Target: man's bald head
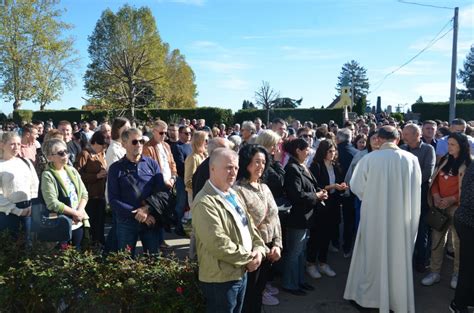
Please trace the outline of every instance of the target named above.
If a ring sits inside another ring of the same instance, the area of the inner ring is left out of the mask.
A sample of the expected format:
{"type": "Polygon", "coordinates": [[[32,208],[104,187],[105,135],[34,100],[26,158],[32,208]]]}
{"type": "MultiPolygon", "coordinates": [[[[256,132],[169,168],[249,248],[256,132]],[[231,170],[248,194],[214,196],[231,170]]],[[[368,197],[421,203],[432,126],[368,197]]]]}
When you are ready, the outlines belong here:
{"type": "Polygon", "coordinates": [[[226,192],[231,188],[235,181],[239,167],[238,164],[238,154],[234,151],[230,149],[226,148],[216,148],[212,153],[210,157],[209,165],[210,171],[210,180],[213,185],[221,191],[226,192]]]}
{"type": "Polygon", "coordinates": [[[225,148],[229,149],[231,148],[230,145],[231,145],[230,141],[224,138],[220,137],[215,137],[208,142],[208,148],[207,146],[208,154],[211,155],[212,155],[213,151],[218,148],[225,148]]]}
{"type": "Polygon", "coordinates": [[[378,130],[378,138],[384,141],[394,142],[400,139],[400,135],[398,131],[395,127],[387,125],[385,125],[378,130]]]}
{"type": "Polygon", "coordinates": [[[403,128],[403,131],[405,131],[405,130],[411,133],[412,134],[417,135],[421,135],[421,130],[419,126],[415,124],[412,123],[408,124],[403,128]]]}

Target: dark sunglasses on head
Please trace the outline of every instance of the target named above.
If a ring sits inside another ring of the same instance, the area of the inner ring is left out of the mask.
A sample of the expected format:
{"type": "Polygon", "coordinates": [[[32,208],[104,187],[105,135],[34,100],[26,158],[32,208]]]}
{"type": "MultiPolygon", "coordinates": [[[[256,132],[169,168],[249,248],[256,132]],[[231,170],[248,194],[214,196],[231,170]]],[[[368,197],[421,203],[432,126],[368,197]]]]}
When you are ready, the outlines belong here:
{"type": "Polygon", "coordinates": [[[69,154],[70,153],[66,150],[63,150],[59,151],[52,155],[57,155],[61,157],[63,157],[69,154]]]}
{"type": "Polygon", "coordinates": [[[141,140],[135,139],[131,141],[132,145],[137,145],[139,143],[142,145],[144,145],[145,141],[144,139],[139,139],[141,140]]]}

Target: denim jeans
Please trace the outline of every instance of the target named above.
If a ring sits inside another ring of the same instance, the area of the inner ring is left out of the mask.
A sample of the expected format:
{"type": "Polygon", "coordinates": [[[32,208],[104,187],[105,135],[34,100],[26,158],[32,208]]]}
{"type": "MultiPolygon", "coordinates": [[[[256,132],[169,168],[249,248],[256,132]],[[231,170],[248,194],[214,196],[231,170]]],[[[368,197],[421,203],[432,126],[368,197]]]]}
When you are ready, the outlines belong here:
{"type": "Polygon", "coordinates": [[[241,313],[247,284],[247,274],[244,274],[241,280],[225,282],[223,283],[210,283],[200,282],[201,289],[206,299],[206,313],[241,313]]]}
{"type": "Polygon", "coordinates": [[[127,249],[127,245],[131,250],[132,256],[136,255],[135,254],[135,250],[138,239],[140,239],[142,243],[143,247],[143,251],[146,253],[153,254],[158,253],[159,243],[159,230],[156,226],[148,227],[145,223],[140,223],[133,218],[122,218],[117,216],[116,221],[116,231],[118,247],[118,250],[122,250],[127,249]]]}
{"type": "Polygon", "coordinates": [[[285,249],[286,251],[284,263],[284,269],[283,273],[282,286],[287,289],[295,290],[300,289],[300,285],[305,282],[305,250],[308,237],[308,229],[299,229],[287,228],[286,243],[285,249]]]}
{"type": "Polygon", "coordinates": [[[187,203],[187,193],[185,189],[184,179],[180,177],[177,177],[176,186],[177,195],[176,200],[176,205],[175,209],[177,216],[178,221],[177,222],[176,229],[178,230],[182,230],[183,228],[182,223],[182,219],[184,215],[184,211],[187,203]]]}
{"type": "Polygon", "coordinates": [[[18,236],[20,225],[21,217],[11,213],[8,216],[4,213],[0,213],[0,232],[6,231],[10,232],[8,233],[15,238],[19,237],[18,236]]]}

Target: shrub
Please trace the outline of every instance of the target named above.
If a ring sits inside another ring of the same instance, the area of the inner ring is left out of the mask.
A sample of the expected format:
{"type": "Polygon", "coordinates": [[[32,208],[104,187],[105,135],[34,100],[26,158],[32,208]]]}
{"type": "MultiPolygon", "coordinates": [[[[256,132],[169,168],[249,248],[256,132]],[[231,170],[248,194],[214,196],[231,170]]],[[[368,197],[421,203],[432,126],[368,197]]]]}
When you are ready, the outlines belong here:
{"type": "MultiPolygon", "coordinates": [[[[298,109],[286,108],[284,109],[275,109],[270,112],[270,121],[277,117],[282,118],[286,120],[290,117],[294,119],[300,120],[301,122],[308,121],[312,121],[319,124],[323,123],[327,123],[329,120],[333,120],[337,123],[342,124],[343,116],[343,109],[298,109]]],[[[266,110],[259,110],[252,109],[248,110],[240,110],[234,114],[234,121],[238,123],[248,120],[253,120],[257,117],[261,118],[264,123],[266,123],[266,110]]]]}
{"type": "Polygon", "coordinates": [[[23,122],[32,122],[33,112],[32,110],[16,110],[14,111],[13,112],[13,119],[15,123],[20,124],[23,122]]]}
{"type": "MultiPolygon", "coordinates": [[[[447,120],[449,116],[449,103],[445,102],[431,103],[426,102],[422,103],[416,103],[412,105],[412,112],[421,114],[421,120],[426,120],[431,119],[433,120],[438,119],[443,120],[447,120]]],[[[474,101],[458,101],[456,104],[456,112],[455,116],[462,118],[466,120],[474,120],[474,101]]]]}
{"type": "Polygon", "coordinates": [[[2,252],[0,259],[0,312],[56,312],[60,311],[77,312],[89,311],[94,312],[204,312],[204,301],[198,285],[196,264],[188,261],[180,261],[174,258],[155,257],[144,255],[132,260],[129,251],[112,254],[105,258],[94,252],[78,252],[72,248],[64,251],[37,248],[27,251],[10,240],[1,239],[0,248],[2,252]]]}

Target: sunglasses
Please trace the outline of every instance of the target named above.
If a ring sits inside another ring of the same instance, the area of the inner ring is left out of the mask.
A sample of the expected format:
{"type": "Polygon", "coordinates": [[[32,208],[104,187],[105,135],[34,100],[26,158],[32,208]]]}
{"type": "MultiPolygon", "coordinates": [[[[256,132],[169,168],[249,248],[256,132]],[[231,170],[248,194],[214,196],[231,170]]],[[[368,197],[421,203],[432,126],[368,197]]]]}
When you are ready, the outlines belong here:
{"type": "Polygon", "coordinates": [[[142,146],[143,145],[145,144],[145,140],[143,139],[137,140],[139,139],[135,139],[131,141],[132,145],[137,145],[139,142],[142,146]]]}
{"type": "Polygon", "coordinates": [[[61,150],[63,151],[59,151],[52,155],[57,155],[61,157],[63,157],[69,154],[70,153],[66,150],[61,150]]]}

